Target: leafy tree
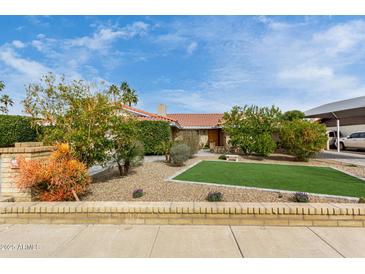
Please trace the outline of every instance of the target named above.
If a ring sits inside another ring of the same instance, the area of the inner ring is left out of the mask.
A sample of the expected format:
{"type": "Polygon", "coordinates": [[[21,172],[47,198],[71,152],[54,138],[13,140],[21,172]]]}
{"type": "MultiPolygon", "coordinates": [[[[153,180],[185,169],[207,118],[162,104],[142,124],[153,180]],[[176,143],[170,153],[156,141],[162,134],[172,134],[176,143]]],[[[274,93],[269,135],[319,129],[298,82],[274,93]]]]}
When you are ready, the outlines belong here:
{"type": "Polygon", "coordinates": [[[117,103],[117,102],[121,101],[121,92],[117,85],[112,84],[109,88],[108,92],[106,93],[112,98],[113,102],[117,103]]]}
{"type": "Polygon", "coordinates": [[[325,125],[314,122],[296,119],[298,120],[288,121],[283,124],[280,130],[280,138],[283,146],[289,154],[296,156],[298,160],[306,161],[316,153],[323,149],[325,147],[327,140],[326,129],[325,125]]]}
{"type": "Polygon", "coordinates": [[[13,106],[14,102],[9,96],[10,95],[5,94],[0,97],[0,103],[4,104],[3,105],[1,108],[1,110],[2,112],[7,114],[9,111],[8,107],[11,106],[13,106]]]}
{"type": "Polygon", "coordinates": [[[132,164],[137,163],[143,158],[144,151],[142,142],[138,140],[139,134],[138,121],[131,117],[114,117],[112,124],[111,131],[112,159],[116,161],[121,176],[127,175],[129,171],[132,164]]]}
{"type": "Polygon", "coordinates": [[[168,122],[164,121],[148,120],[139,121],[138,127],[140,131],[139,135],[139,139],[143,142],[145,153],[145,155],[152,155],[150,154],[159,155],[164,154],[165,149],[161,149],[160,144],[167,141],[171,140],[171,128],[168,122]]]}
{"type": "Polygon", "coordinates": [[[223,122],[223,129],[230,137],[230,142],[233,146],[241,148],[244,153],[249,154],[257,154],[263,156],[267,156],[275,150],[276,144],[272,137],[272,135],[278,131],[280,123],[281,113],[279,109],[273,106],[270,108],[266,107],[248,106],[247,105],[243,107],[234,106],[230,112],[224,113],[223,122]]]}
{"type": "Polygon", "coordinates": [[[296,110],[286,111],[282,116],[282,119],[285,121],[291,121],[299,119],[304,119],[305,115],[302,111],[296,110]]]}
{"type": "Polygon", "coordinates": [[[121,100],[123,104],[128,104],[126,105],[130,106],[133,104],[137,104],[138,100],[138,97],[135,90],[130,88],[127,82],[122,82],[120,88],[122,92],[121,96],[121,100]]]}
{"type": "Polygon", "coordinates": [[[31,84],[26,89],[27,95],[23,103],[25,108],[25,112],[36,118],[41,119],[43,124],[47,125],[51,125],[44,130],[44,142],[51,143],[64,142],[70,144],[72,150],[77,158],[89,167],[97,163],[105,163],[108,158],[108,154],[110,146],[110,140],[107,134],[110,128],[111,121],[115,113],[115,106],[111,104],[108,97],[105,92],[99,91],[97,86],[94,87],[81,80],[66,82],[65,78],[61,77],[60,81],[56,81],[55,75],[51,73],[44,76],[39,83],[31,84]]]}
{"type": "Polygon", "coordinates": [[[159,144],[158,149],[163,153],[165,157],[165,161],[166,163],[170,163],[171,161],[171,149],[174,143],[172,140],[165,140],[167,141],[163,141],[159,144]]]}
{"type": "MultiPolygon", "coordinates": [[[[14,105],[14,101],[11,99],[9,95],[5,94],[3,94],[0,98],[0,113],[5,113],[6,115],[9,111],[9,106],[13,106],[14,105]]],[[[5,85],[3,81],[0,81],[0,93],[5,87],[5,85]]]]}
{"type": "Polygon", "coordinates": [[[112,84],[109,88],[107,92],[107,93],[111,98],[111,100],[115,103],[120,103],[125,105],[132,106],[132,104],[137,104],[138,100],[138,97],[135,90],[130,88],[127,82],[122,82],[120,86],[119,87],[116,85],[112,84]]]}

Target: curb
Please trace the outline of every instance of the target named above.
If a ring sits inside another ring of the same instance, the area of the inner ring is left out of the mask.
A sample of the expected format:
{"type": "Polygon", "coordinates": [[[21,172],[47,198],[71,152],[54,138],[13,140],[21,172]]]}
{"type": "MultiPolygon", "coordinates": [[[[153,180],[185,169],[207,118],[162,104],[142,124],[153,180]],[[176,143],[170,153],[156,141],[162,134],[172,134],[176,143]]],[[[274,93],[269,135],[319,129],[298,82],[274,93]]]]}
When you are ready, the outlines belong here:
{"type": "Polygon", "coordinates": [[[52,202],[8,203],[0,203],[0,223],[11,224],[27,224],[31,223],[54,224],[161,224],[231,225],[254,225],[277,226],[329,226],[340,227],[344,226],[359,227],[365,227],[365,204],[340,204],[330,203],[322,204],[310,203],[306,204],[294,203],[259,203],[219,202],[214,203],[206,202],[52,202]]]}

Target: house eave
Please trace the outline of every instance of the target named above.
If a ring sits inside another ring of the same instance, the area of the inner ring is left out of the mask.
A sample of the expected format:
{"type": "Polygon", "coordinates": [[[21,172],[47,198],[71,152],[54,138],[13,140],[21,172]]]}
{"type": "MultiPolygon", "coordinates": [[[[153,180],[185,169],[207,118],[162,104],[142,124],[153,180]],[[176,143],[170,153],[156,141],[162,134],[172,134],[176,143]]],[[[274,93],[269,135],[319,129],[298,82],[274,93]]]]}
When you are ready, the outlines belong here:
{"type": "Polygon", "coordinates": [[[219,126],[182,126],[181,129],[220,129],[223,127],[219,126]]]}

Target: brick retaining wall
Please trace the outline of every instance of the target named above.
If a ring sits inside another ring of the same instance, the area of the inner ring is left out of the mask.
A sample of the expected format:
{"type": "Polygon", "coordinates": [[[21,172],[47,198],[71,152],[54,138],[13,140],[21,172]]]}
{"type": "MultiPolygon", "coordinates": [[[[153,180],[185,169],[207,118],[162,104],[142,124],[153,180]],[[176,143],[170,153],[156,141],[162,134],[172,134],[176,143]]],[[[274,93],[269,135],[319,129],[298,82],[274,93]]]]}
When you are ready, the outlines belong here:
{"type": "Polygon", "coordinates": [[[234,225],[257,225],[280,226],[342,226],[365,227],[365,204],[327,204],[311,203],[307,204],[289,203],[239,203],[235,202],[229,203],[221,202],[217,203],[201,202],[57,202],[30,202],[16,203],[0,203],[0,223],[13,224],[17,223],[72,224],[81,224],[85,223],[94,224],[177,224],[234,225]]]}
{"type": "Polygon", "coordinates": [[[19,157],[23,157],[27,160],[36,159],[45,159],[49,157],[54,148],[51,146],[43,146],[43,142],[24,142],[22,143],[15,143],[15,147],[0,148],[0,196],[5,197],[11,197],[18,201],[31,201],[31,194],[29,190],[21,190],[16,186],[16,182],[19,176],[19,169],[12,163],[19,157]]]}

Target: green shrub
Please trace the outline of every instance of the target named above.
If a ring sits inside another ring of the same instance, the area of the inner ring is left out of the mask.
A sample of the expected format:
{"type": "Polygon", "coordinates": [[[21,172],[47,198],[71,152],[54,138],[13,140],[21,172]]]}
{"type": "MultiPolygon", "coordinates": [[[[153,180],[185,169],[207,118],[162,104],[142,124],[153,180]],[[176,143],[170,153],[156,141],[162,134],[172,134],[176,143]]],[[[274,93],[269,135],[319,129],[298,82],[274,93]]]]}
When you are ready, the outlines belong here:
{"type": "Polygon", "coordinates": [[[276,148],[276,143],[271,134],[269,133],[263,133],[261,134],[256,136],[255,140],[253,144],[253,149],[254,153],[260,156],[265,156],[265,157],[274,152],[276,148]]]}
{"type": "Polygon", "coordinates": [[[198,153],[200,146],[200,139],[198,133],[194,130],[186,130],[179,132],[178,136],[175,140],[180,141],[188,146],[190,150],[189,154],[189,158],[191,158],[197,153],[198,153]]]}
{"type": "Polygon", "coordinates": [[[285,121],[291,121],[299,119],[303,119],[305,118],[305,114],[301,111],[297,110],[290,110],[292,111],[288,111],[284,113],[283,112],[282,119],[285,121]]]}
{"type": "Polygon", "coordinates": [[[140,133],[140,137],[139,139],[143,142],[146,156],[152,154],[159,155],[163,155],[164,151],[162,150],[161,143],[171,141],[171,129],[169,123],[164,121],[139,121],[140,133]]]}
{"type": "Polygon", "coordinates": [[[283,148],[290,154],[296,156],[298,160],[306,161],[317,153],[325,147],[327,140],[326,129],[325,125],[303,120],[292,120],[294,121],[287,122],[283,124],[280,130],[280,137],[283,148]]]}
{"type": "Polygon", "coordinates": [[[0,147],[6,147],[13,146],[17,142],[26,142],[35,141],[37,138],[36,130],[31,126],[32,118],[23,116],[5,115],[0,115],[0,147]]]}
{"type": "Polygon", "coordinates": [[[223,194],[220,192],[210,192],[209,194],[208,192],[207,199],[210,202],[217,202],[222,200],[223,198],[223,194]]]}
{"type": "Polygon", "coordinates": [[[171,162],[170,156],[171,148],[173,144],[173,141],[171,140],[167,140],[169,141],[165,141],[161,142],[159,146],[158,147],[159,150],[164,154],[165,158],[165,162],[169,163],[170,162],[171,162]]]}
{"type": "Polygon", "coordinates": [[[181,143],[177,143],[172,146],[170,154],[171,160],[174,165],[179,166],[183,165],[189,158],[190,153],[190,149],[187,144],[181,143]]]}
{"type": "Polygon", "coordinates": [[[139,198],[143,196],[144,194],[144,193],[143,189],[135,189],[132,194],[132,197],[136,199],[137,198],[139,198]]]}
{"type": "Polygon", "coordinates": [[[309,197],[307,193],[299,192],[298,192],[294,194],[294,201],[296,202],[305,203],[309,202],[309,197]]]}
{"type": "Polygon", "coordinates": [[[227,156],[223,154],[224,155],[221,155],[217,158],[221,160],[226,160],[227,158],[227,156]]]}

